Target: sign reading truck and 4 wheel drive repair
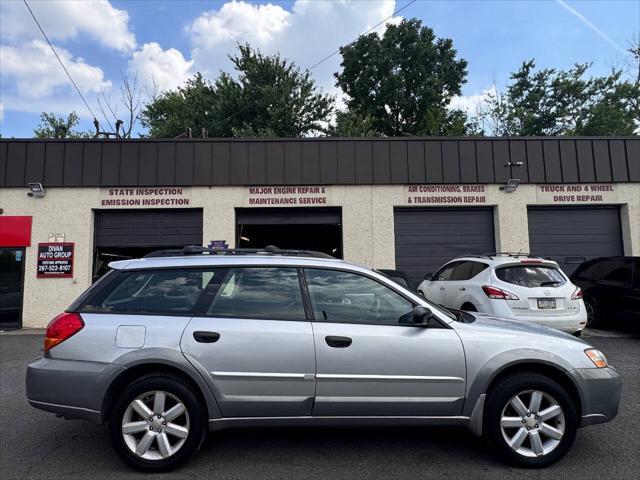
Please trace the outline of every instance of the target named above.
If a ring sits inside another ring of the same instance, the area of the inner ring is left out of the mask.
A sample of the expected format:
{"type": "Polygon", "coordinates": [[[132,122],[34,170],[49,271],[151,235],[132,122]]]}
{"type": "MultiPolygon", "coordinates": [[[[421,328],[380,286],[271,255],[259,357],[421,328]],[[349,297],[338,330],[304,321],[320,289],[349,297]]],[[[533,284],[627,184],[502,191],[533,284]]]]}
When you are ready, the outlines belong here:
{"type": "Polygon", "coordinates": [[[37,271],[37,278],[69,278],[73,277],[73,269],[74,243],[67,242],[61,243],[38,243],[37,271]]]}

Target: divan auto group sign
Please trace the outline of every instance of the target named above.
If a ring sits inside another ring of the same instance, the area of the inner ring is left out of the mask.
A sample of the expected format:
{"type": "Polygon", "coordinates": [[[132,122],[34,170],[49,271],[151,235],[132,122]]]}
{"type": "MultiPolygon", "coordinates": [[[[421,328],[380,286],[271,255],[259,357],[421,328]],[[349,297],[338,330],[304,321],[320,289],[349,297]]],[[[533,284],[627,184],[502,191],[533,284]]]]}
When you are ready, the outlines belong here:
{"type": "Polygon", "coordinates": [[[37,278],[72,278],[73,276],[74,243],[68,242],[60,243],[38,243],[37,270],[37,278]]]}

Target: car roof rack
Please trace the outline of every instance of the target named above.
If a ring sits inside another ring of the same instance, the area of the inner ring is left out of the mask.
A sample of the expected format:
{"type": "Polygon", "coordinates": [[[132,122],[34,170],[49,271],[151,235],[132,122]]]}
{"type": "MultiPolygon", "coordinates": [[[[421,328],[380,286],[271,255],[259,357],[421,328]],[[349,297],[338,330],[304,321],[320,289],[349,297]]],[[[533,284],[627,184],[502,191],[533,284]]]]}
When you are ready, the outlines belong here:
{"type": "Polygon", "coordinates": [[[488,252],[490,253],[476,254],[472,254],[460,255],[460,257],[467,257],[482,258],[493,259],[496,257],[505,257],[518,258],[523,257],[528,258],[547,259],[544,257],[535,255],[525,252],[488,252]]]}
{"type": "Polygon", "coordinates": [[[183,256],[206,255],[219,255],[230,256],[253,255],[271,255],[292,256],[334,259],[336,258],[326,253],[311,250],[281,249],[275,246],[271,245],[259,249],[247,248],[228,249],[216,248],[211,248],[194,245],[190,245],[179,249],[168,249],[153,251],[143,257],[146,258],[154,258],[183,256]]]}

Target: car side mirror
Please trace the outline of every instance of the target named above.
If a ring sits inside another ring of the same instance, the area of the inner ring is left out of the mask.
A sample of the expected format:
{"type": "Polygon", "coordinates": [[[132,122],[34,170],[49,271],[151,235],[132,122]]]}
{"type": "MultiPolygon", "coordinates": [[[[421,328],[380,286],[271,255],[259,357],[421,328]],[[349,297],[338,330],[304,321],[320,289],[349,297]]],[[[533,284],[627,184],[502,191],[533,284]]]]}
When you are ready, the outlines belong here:
{"type": "Polygon", "coordinates": [[[434,278],[431,277],[433,277],[433,273],[428,273],[424,276],[424,280],[430,281],[434,278]]]}
{"type": "Polygon", "coordinates": [[[419,305],[413,308],[413,325],[418,326],[428,326],[429,320],[432,316],[432,312],[429,308],[419,305]]]}

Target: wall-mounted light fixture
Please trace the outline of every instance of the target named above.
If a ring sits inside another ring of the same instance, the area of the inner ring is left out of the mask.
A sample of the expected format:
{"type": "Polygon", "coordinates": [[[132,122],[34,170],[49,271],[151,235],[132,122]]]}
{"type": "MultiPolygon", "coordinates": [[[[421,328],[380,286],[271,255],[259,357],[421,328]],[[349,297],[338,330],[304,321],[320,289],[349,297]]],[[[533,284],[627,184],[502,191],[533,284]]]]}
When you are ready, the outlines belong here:
{"type": "Polygon", "coordinates": [[[514,192],[518,188],[520,181],[519,179],[509,179],[506,185],[507,186],[502,186],[501,185],[500,190],[505,192],[506,193],[510,193],[514,192]]]}
{"type": "Polygon", "coordinates": [[[45,196],[45,190],[42,184],[40,183],[28,183],[28,186],[30,190],[31,191],[27,193],[28,196],[33,197],[41,198],[45,196]]]}

